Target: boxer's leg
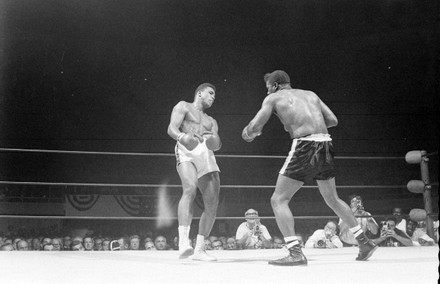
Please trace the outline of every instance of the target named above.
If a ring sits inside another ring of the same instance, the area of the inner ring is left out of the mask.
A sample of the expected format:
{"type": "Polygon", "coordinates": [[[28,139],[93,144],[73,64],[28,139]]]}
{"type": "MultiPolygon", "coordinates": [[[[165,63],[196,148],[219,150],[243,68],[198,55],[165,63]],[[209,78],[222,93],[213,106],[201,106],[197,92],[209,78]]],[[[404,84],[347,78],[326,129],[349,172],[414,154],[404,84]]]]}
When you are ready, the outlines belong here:
{"type": "Polygon", "coordinates": [[[186,258],[194,253],[193,248],[189,244],[189,233],[193,215],[193,204],[197,191],[198,181],[197,176],[197,172],[195,166],[190,162],[183,162],[178,165],[178,171],[182,184],[182,196],[180,200],[178,205],[179,241],[179,248],[180,258],[186,258]]]}
{"type": "Polygon", "coordinates": [[[284,237],[295,236],[294,221],[293,215],[289,207],[289,203],[293,196],[301,187],[304,183],[303,182],[288,178],[280,174],[277,181],[275,190],[271,198],[271,205],[274,212],[276,218],[276,222],[280,230],[284,237]]]}
{"type": "Polygon", "coordinates": [[[217,212],[219,200],[220,184],[220,178],[218,172],[212,172],[202,176],[199,180],[199,188],[201,192],[204,203],[204,210],[201,216],[199,226],[199,234],[208,237],[211,231],[212,227],[214,223],[217,212]]]}
{"type": "Polygon", "coordinates": [[[300,189],[304,182],[289,178],[279,174],[275,190],[271,198],[271,203],[276,219],[277,224],[284,237],[286,243],[286,247],[289,251],[289,256],[280,259],[269,261],[269,264],[284,266],[290,266],[305,265],[307,264],[307,260],[303,254],[301,248],[299,241],[295,235],[294,220],[292,213],[289,207],[289,203],[294,194],[300,189]]]}
{"type": "Polygon", "coordinates": [[[336,191],[335,178],[331,178],[327,180],[317,180],[317,182],[320,192],[328,206],[346,223],[349,225],[351,231],[355,237],[359,244],[359,252],[358,256],[355,260],[367,260],[373,253],[377,248],[377,247],[365,234],[356,220],[349,206],[343,201],[339,198],[336,191]]]}
{"type": "Polygon", "coordinates": [[[199,180],[199,188],[202,194],[203,199],[204,203],[204,210],[201,216],[199,227],[199,233],[198,233],[194,257],[193,255],[193,260],[213,261],[217,259],[216,258],[207,254],[204,249],[204,242],[205,238],[209,237],[210,233],[216,217],[219,200],[220,183],[219,172],[212,172],[202,176],[199,180]]]}
{"type": "Polygon", "coordinates": [[[344,201],[339,198],[337,194],[335,182],[335,177],[327,180],[317,180],[318,187],[320,192],[324,199],[327,205],[341,218],[343,222],[347,223],[350,228],[354,227],[358,224],[350,208],[344,201]]]}

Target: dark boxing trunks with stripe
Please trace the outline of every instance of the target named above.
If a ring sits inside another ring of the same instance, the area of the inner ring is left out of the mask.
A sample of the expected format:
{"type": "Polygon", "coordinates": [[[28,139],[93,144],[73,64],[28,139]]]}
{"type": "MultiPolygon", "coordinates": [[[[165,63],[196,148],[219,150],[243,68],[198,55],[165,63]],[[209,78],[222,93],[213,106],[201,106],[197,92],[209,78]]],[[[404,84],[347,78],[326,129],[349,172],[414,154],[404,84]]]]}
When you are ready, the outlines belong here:
{"type": "Polygon", "coordinates": [[[304,182],[311,179],[318,180],[326,180],[335,177],[334,164],[334,156],[332,140],[329,134],[313,134],[308,136],[293,139],[291,149],[282,168],[279,173],[287,177],[304,182]]]}

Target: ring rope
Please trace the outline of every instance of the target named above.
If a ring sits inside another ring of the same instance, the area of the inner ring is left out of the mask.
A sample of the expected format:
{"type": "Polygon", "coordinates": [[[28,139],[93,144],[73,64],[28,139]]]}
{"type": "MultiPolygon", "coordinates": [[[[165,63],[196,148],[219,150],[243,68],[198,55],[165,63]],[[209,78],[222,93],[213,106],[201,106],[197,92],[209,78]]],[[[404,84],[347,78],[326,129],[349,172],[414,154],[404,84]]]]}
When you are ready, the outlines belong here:
{"type": "MultiPolygon", "coordinates": [[[[181,188],[181,185],[172,184],[168,185],[164,184],[123,184],[101,183],[77,183],[55,182],[34,182],[12,181],[0,181],[0,184],[13,185],[36,185],[59,186],[80,186],[103,187],[132,187],[155,188],[162,187],[177,188],[181,188]]],[[[387,189],[406,188],[408,185],[340,185],[336,188],[372,188],[387,189]]],[[[221,188],[275,188],[275,185],[221,185],[221,188]]],[[[306,185],[301,188],[318,188],[318,185],[306,185]]],[[[438,185],[438,183],[433,183],[430,185],[438,185]]]]}
{"type": "MultiPolygon", "coordinates": [[[[135,217],[131,216],[125,217],[119,217],[115,216],[111,217],[101,216],[62,216],[60,215],[56,216],[52,215],[48,216],[39,215],[41,216],[27,215],[0,215],[0,218],[11,219],[24,219],[22,218],[31,219],[62,219],[66,220],[73,219],[83,219],[112,220],[177,220],[179,217],[135,217]]],[[[334,219],[339,217],[335,215],[330,215],[326,216],[322,215],[323,216],[293,216],[294,219],[334,219]]],[[[217,216],[215,220],[242,220],[246,218],[242,216],[238,217],[217,216]]],[[[354,216],[357,218],[371,218],[369,217],[378,218],[387,218],[391,216],[390,214],[386,215],[380,215],[358,216],[354,216]]],[[[276,218],[275,216],[260,216],[256,219],[272,220],[276,218]]],[[[438,216],[438,213],[433,213],[431,214],[426,214],[429,216],[438,216]]],[[[202,217],[193,217],[193,219],[199,219],[202,217]]],[[[403,215],[403,217],[409,217],[409,215],[403,215]]]]}
{"type": "MultiPolygon", "coordinates": [[[[71,154],[77,154],[100,155],[109,155],[132,156],[160,156],[175,157],[175,153],[147,153],[125,152],[112,152],[90,151],[82,151],[60,150],[54,150],[32,149],[4,148],[0,148],[0,152],[19,152],[42,153],[48,153],[71,154]]],[[[371,160],[403,160],[405,157],[391,157],[369,156],[335,156],[335,159],[346,160],[358,159],[371,160]]],[[[285,159],[287,156],[271,155],[242,155],[220,154],[216,154],[216,157],[221,158],[257,158],[280,159],[285,159]]]]}

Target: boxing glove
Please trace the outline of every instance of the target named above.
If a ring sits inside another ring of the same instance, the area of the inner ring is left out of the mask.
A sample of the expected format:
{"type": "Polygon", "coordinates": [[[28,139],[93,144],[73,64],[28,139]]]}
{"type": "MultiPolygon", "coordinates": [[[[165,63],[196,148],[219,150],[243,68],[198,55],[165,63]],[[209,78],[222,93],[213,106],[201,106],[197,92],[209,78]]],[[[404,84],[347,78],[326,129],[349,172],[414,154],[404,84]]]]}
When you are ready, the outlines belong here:
{"type": "Polygon", "coordinates": [[[199,144],[199,140],[192,134],[191,133],[187,133],[183,134],[183,133],[179,135],[177,139],[184,147],[190,151],[194,150],[197,146],[199,144]]]}
{"type": "Polygon", "coordinates": [[[261,135],[261,131],[260,133],[258,133],[255,134],[249,135],[247,131],[247,127],[245,127],[242,132],[242,138],[247,142],[252,142],[256,137],[261,135]]]}
{"type": "Polygon", "coordinates": [[[206,144],[208,149],[214,151],[216,151],[220,149],[221,147],[221,141],[218,135],[208,134],[204,134],[203,136],[206,140],[206,144]]]}

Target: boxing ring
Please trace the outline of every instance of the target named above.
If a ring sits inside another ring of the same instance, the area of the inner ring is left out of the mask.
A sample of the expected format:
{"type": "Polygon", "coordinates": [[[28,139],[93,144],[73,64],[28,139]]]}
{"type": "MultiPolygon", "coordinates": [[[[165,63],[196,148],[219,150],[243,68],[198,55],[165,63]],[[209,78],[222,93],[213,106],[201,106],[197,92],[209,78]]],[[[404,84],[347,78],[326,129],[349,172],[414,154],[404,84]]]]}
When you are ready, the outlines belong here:
{"type": "MultiPolygon", "coordinates": [[[[271,266],[266,263],[271,259],[283,257],[288,253],[285,249],[235,250],[213,250],[209,252],[219,260],[213,262],[199,262],[188,259],[178,260],[178,251],[60,251],[32,251],[0,252],[1,283],[129,283],[141,281],[147,283],[317,283],[339,283],[343,282],[366,283],[436,283],[439,278],[439,246],[435,245],[430,247],[380,247],[367,262],[354,261],[359,248],[347,247],[339,249],[303,249],[309,263],[307,267],[283,267],[271,266]]],[[[72,186],[102,188],[117,187],[125,187],[142,189],[162,187],[162,184],[121,184],[77,182],[78,183],[18,181],[0,181],[0,185],[45,186],[56,186],[67,187],[72,186]]],[[[430,183],[423,160],[430,155],[421,151],[405,157],[408,163],[421,163],[422,182],[410,181],[407,186],[410,191],[424,194],[424,203],[429,203],[432,186],[438,187],[438,183],[430,183]]],[[[29,153],[136,156],[174,157],[174,154],[157,153],[96,152],[0,148],[0,152],[14,152],[29,153]]],[[[145,220],[152,221],[161,218],[176,220],[176,216],[160,217],[66,216],[31,216],[2,214],[0,219],[52,219],[113,220],[145,220]]],[[[227,158],[284,159],[284,156],[216,155],[218,159],[227,158]]],[[[262,190],[273,189],[275,186],[253,185],[226,185],[221,185],[221,189],[245,188],[250,190],[257,188],[262,190]]],[[[399,188],[403,186],[391,186],[362,185],[360,186],[337,186],[339,191],[349,188],[399,188]]],[[[298,220],[335,218],[335,216],[293,216],[298,220]]],[[[425,205],[427,222],[432,221],[433,214],[431,204],[425,205]]],[[[334,157],[338,159],[364,159],[375,160],[379,157],[334,157]]],[[[218,216],[217,220],[243,220],[243,216],[237,217],[218,216]]],[[[180,184],[167,184],[168,188],[180,188],[180,184]]],[[[262,220],[274,220],[273,216],[260,216],[262,220]]],[[[399,157],[382,157],[379,159],[403,159],[399,157]]],[[[305,188],[316,188],[316,186],[305,186],[305,188]]],[[[194,216],[195,221],[200,217],[194,216]]]]}
{"type": "Polygon", "coordinates": [[[368,262],[360,262],[353,260],[357,254],[357,248],[344,248],[332,250],[308,249],[303,250],[309,261],[307,267],[277,267],[266,264],[269,259],[285,256],[286,252],[282,249],[226,251],[209,251],[219,259],[215,262],[199,262],[177,259],[178,251],[141,251],[75,252],[71,251],[53,252],[1,252],[0,259],[2,270],[2,283],[119,283],[247,283],[298,283],[313,284],[350,282],[362,284],[381,283],[414,283],[433,284],[438,282],[438,246],[433,247],[379,248],[368,262]]]}

